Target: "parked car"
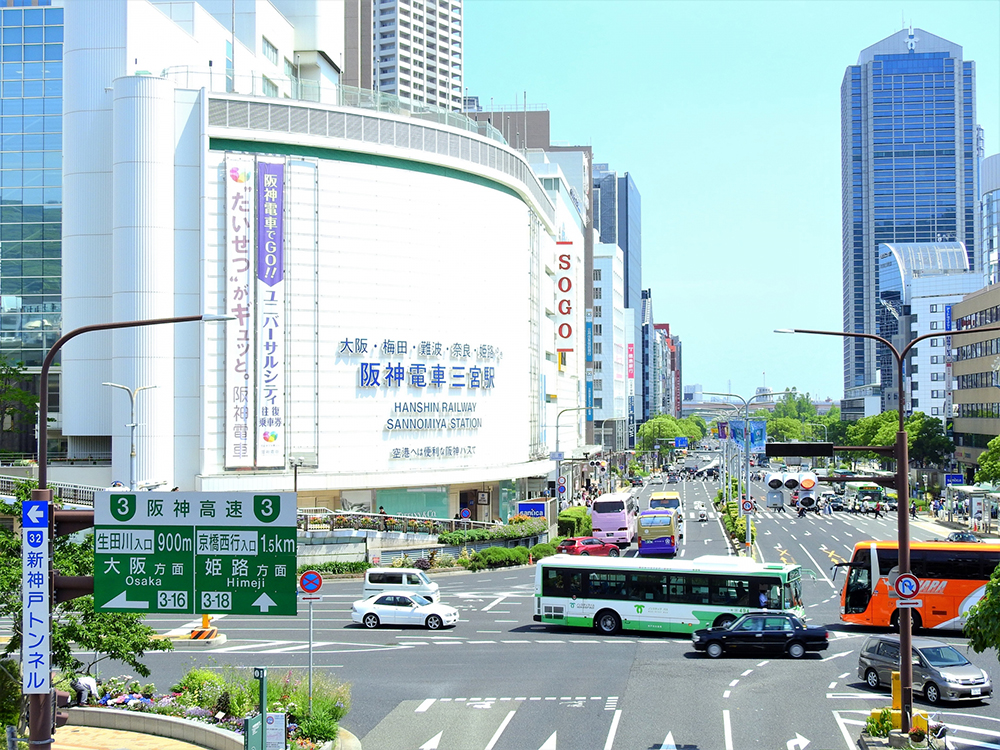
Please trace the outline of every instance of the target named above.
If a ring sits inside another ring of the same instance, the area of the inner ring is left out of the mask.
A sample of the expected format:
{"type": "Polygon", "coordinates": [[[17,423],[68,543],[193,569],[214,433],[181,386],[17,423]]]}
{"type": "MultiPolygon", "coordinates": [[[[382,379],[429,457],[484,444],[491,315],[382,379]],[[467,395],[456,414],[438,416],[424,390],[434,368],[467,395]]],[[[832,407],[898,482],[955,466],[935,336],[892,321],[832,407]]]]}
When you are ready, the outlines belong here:
{"type": "Polygon", "coordinates": [[[672,474],[668,476],[667,481],[668,484],[677,483],[679,482],[679,478],[677,474],[672,474]]]}
{"type": "Polygon", "coordinates": [[[983,541],[973,533],[968,531],[956,531],[951,533],[946,537],[945,541],[952,542],[957,542],[980,543],[983,541]]]}
{"type": "Polygon", "coordinates": [[[439,603],[435,603],[420,595],[396,593],[376,595],[353,603],[351,616],[353,621],[371,629],[383,624],[422,626],[432,630],[453,626],[457,624],[459,617],[457,609],[439,603]]]}
{"type": "Polygon", "coordinates": [[[615,543],[605,542],[594,537],[570,537],[563,540],[558,546],[556,552],[574,555],[590,556],[604,556],[619,557],[620,549],[615,543]]]}
{"type": "Polygon", "coordinates": [[[697,630],[692,635],[693,647],[699,651],[705,651],[711,658],[717,658],[727,651],[750,653],[768,651],[777,651],[786,653],[793,658],[800,658],[808,651],[824,651],[829,647],[828,632],[824,627],[809,626],[796,615],[778,611],[753,611],[742,616],[729,625],[697,630]]]}
{"type": "Polygon", "coordinates": [[[638,477],[634,477],[630,480],[631,486],[636,487],[643,487],[643,482],[642,478],[638,477]]]}
{"type": "MultiPolygon", "coordinates": [[[[992,695],[992,685],[988,673],[969,662],[962,653],[947,643],[927,638],[912,637],[913,665],[913,687],[915,692],[920,691],[928,703],[936,704],[943,700],[981,700],[992,695]]],[[[900,649],[898,635],[881,634],[869,636],[862,647],[858,664],[858,677],[874,690],[891,684],[891,673],[899,668],[900,649]]]]}

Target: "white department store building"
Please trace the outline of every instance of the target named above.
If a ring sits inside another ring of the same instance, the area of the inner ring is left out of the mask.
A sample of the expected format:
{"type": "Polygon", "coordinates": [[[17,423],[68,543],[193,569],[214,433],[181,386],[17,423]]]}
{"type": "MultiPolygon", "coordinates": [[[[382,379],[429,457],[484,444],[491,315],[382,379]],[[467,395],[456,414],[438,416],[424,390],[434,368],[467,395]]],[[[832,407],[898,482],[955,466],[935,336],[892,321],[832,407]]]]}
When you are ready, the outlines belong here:
{"type": "MultiPolygon", "coordinates": [[[[129,400],[103,382],[157,387],[137,394],[138,478],[194,490],[290,490],[296,463],[301,505],[336,504],[451,517],[461,507],[473,507],[473,518],[505,517],[516,500],[538,493],[552,477],[556,411],[584,405],[583,224],[556,190],[543,188],[521,154],[507,147],[493,130],[446,111],[414,113],[395,99],[338,84],[341,35],[323,36],[322,16],[338,4],[313,0],[240,3],[233,49],[228,3],[94,0],[65,9],[64,332],[87,324],[209,313],[234,317],[226,323],[187,323],[86,334],[62,349],[61,428],[70,456],[112,445],[113,465],[107,481],[128,475],[129,400]],[[301,63],[283,77],[283,60],[301,63]]],[[[561,419],[560,451],[582,448],[585,411],[561,419]]]]}

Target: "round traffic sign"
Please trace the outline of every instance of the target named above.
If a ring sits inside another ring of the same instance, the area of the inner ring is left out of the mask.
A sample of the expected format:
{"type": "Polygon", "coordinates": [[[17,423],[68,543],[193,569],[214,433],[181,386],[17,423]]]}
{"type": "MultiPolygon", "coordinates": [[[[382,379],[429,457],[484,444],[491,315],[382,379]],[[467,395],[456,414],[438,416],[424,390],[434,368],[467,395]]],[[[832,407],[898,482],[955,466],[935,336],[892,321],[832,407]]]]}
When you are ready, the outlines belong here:
{"type": "Polygon", "coordinates": [[[557,488],[559,493],[565,493],[566,489],[565,485],[561,485],[557,488]]]}
{"type": "Polygon", "coordinates": [[[461,511],[461,517],[464,519],[469,519],[471,516],[471,511],[467,508],[463,508],[461,511]]]}
{"type": "Polygon", "coordinates": [[[742,509],[745,513],[749,513],[753,511],[753,502],[750,500],[742,500],[742,509]]]}
{"type": "Polygon", "coordinates": [[[558,484],[562,486],[566,485],[567,481],[565,476],[560,476],[558,479],[558,484]]]}
{"type": "Polygon", "coordinates": [[[316,571],[310,570],[302,573],[299,580],[299,587],[306,593],[312,594],[317,592],[321,589],[323,582],[321,574],[316,571]]]}
{"type": "Polygon", "coordinates": [[[916,597],[918,595],[920,587],[919,580],[913,575],[909,573],[905,573],[898,576],[894,584],[895,591],[900,598],[909,599],[916,597]]]}

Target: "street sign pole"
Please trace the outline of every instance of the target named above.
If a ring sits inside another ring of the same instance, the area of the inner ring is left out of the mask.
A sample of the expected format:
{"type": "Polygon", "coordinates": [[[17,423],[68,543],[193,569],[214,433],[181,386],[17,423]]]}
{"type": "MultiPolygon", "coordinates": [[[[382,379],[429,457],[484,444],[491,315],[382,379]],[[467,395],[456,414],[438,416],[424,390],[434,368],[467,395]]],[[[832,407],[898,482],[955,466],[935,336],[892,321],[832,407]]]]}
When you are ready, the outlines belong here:
{"type": "MultiPolygon", "coordinates": [[[[22,645],[22,693],[36,700],[36,696],[50,697],[51,651],[51,628],[49,586],[49,574],[51,563],[51,540],[49,532],[50,508],[46,491],[33,490],[31,500],[22,504],[22,645]]],[[[51,728],[51,713],[39,715],[41,711],[32,711],[28,716],[33,728],[40,730],[35,724],[43,721],[51,728]]]]}
{"type": "Polygon", "coordinates": [[[309,710],[311,715],[313,698],[313,669],[314,607],[314,603],[319,597],[314,595],[322,588],[323,580],[321,574],[314,570],[309,570],[302,573],[299,580],[299,587],[310,596],[305,597],[309,602],[309,648],[308,671],[308,690],[309,710]]]}

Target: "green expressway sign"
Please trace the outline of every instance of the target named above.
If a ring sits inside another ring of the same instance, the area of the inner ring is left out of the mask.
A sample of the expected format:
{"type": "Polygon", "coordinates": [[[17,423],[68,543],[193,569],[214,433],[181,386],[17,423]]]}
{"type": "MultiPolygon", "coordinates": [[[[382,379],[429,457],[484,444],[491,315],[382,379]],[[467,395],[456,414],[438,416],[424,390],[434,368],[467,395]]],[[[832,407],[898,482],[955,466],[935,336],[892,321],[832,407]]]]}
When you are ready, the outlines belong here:
{"type": "Polygon", "coordinates": [[[95,493],[95,610],[144,613],[296,615],[296,497],[294,493],[255,493],[104,492],[95,493]]]}

